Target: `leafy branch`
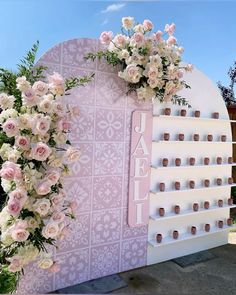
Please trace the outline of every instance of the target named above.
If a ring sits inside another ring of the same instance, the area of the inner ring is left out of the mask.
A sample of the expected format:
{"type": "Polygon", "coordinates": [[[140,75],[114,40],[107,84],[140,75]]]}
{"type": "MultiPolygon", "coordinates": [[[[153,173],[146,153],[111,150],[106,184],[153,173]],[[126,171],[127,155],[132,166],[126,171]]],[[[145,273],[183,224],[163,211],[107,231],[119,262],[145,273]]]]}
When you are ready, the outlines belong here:
{"type": "Polygon", "coordinates": [[[73,88],[81,86],[86,86],[84,85],[90,82],[91,82],[95,75],[93,72],[90,76],[76,77],[69,78],[65,80],[65,90],[66,92],[73,88]]]}

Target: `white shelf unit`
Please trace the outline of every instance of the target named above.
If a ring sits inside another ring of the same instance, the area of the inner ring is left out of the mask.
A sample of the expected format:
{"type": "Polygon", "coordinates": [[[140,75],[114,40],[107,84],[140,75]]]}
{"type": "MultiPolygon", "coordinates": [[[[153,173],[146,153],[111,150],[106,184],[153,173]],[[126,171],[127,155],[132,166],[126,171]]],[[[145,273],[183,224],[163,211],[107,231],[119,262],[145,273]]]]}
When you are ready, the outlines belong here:
{"type": "Polygon", "coordinates": [[[178,168],[184,169],[201,168],[207,168],[230,167],[236,166],[236,163],[229,164],[227,163],[221,163],[223,164],[219,164],[199,165],[200,164],[194,165],[185,165],[175,166],[171,165],[165,166],[152,165],[151,168],[154,169],[180,169],[178,168]]]}
{"type": "Polygon", "coordinates": [[[154,145],[155,144],[157,143],[166,144],[173,144],[171,143],[176,144],[176,143],[179,144],[187,144],[185,143],[190,144],[213,144],[211,145],[218,144],[236,144],[236,142],[228,141],[223,142],[221,141],[199,141],[185,140],[181,141],[177,140],[153,140],[154,145]]]}
{"type": "Polygon", "coordinates": [[[162,192],[163,191],[156,191],[152,190],[149,192],[155,195],[160,195],[170,193],[179,193],[187,191],[188,192],[192,192],[196,191],[203,190],[217,189],[222,188],[222,189],[236,186],[236,183],[232,183],[234,184],[229,184],[217,185],[206,187],[196,187],[193,189],[192,189],[185,187],[179,190],[166,190],[162,192]]]}
{"type": "Polygon", "coordinates": [[[206,236],[206,237],[211,235],[214,234],[219,233],[223,231],[227,231],[229,230],[236,229],[236,226],[228,226],[226,225],[222,228],[216,228],[218,227],[211,228],[209,232],[205,232],[204,230],[200,230],[194,235],[190,233],[185,233],[179,236],[178,239],[173,239],[173,237],[169,236],[163,238],[161,242],[162,243],[158,243],[154,240],[150,240],[149,243],[152,247],[158,247],[165,246],[169,244],[174,244],[179,242],[188,240],[190,239],[194,239],[206,236]]]}
{"type": "Polygon", "coordinates": [[[156,214],[154,215],[150,215],[150,219],[151,219],[154,221],[162,221],[167,219],[176,218],[182,217],[190,215],[190,216],[193,215],[204,213],[206,214],[210,212],[221,210],[223,210],[227,208],[229,209],[236,208],[236,205],[225,205],[221,207],[217,206],[210,206],[209,209],[201,208],[197,211],[189,210],[183,210],[178,214],[171,212],[165,213],[164,217],[156,214]]]}

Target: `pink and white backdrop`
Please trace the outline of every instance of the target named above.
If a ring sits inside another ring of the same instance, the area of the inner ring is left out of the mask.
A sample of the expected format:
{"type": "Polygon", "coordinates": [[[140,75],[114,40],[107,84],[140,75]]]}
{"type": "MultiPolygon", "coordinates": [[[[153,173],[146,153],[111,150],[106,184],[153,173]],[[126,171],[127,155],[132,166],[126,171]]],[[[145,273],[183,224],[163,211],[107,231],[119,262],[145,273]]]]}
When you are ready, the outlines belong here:
{"type": "Polygon", "coordinates": [[[19,292],[30,293],[43,293],[97,278],[139,267],[146,265],[147,245],[147,226],[132,228],[128,227],[127,218],[130,133],[131,114],[135,110],[151,110],[151,103],[137,104],[132,96],[126,96],[126,84],[117,75],[117,69],[107,65],[105,61],[86,61],[83,56],[89,52],[94,52],[98,50],[99,42],[93,39],[74,39],[56,45],[40,58],[39,63],[48,66],[48,72],[57,71],[65,77],[95,74],[95,80],[85,87],[81,87],[72,91],[67,100],[80,107],[81,115],[73,122],[70,139],[74,146],[79,146],[82,152],[81,159],[72,166],[72,174],[65,180],[66,190],[70,199],[74,199],[78,201],[77,219],[71,225],[72,231],[68,238],[61,242],[59,250],[54,250],[54,254],[61,265],[61,272],[54,274],[50,274],[33,266],[29,267],[20,283],[19,292]]]}

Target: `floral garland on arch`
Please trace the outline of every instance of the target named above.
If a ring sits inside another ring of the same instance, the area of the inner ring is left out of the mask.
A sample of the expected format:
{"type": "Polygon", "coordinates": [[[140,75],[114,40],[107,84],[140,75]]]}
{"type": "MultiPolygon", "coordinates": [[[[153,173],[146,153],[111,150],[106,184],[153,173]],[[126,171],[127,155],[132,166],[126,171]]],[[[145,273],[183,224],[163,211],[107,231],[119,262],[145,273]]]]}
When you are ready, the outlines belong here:
{"type": "Polygon", "coordinates": [[[1,185],[5,193],[1,198],[2,209],[0,213],[0,293],[9,293],[15,290],[19,277],[23,272],[24,267],[33,261],[38,260],[38,268],[47,269],[51,272],[56,272],[60,270],[58,262],[53,260],[47,249],[47,244],[56,246],[57,241],[65,237],[69,230],[69,219],[74,217],[74,211],[76,207],[76,201],[69,202],[66,198],[66,194],[63,188],[63,177],[69,173],[68,163],[78,160],[81,153],[79,149],[71,146],[67,136],[70,129],[70,119],[80,114],[76,106],[65,105],[64,99],[70,89],[84,84],[91,81],[93,75],[89,77],[64,79],[60,74],[56,73],[48,76],[46,82],[42,81],[44,66],[34,67],[34,61],[38,47],[37,43],[22,61],[17,74],[4,69],[0,69],[0,106],[2,110],[0,116],[0,157],[1,167],[0,171],[1,185]]]}
{"type": "Polygon", "coordinates": [[[192,71],[193,67],[191,64],[183,65],[181,56],[184,50],[183,47],[178,46],[177,40],[174,36],[175,24],[165,25],[164,33],[160,30],[152,34],[153,24],[150,20],[144,20],[142,24],[136,24],[133,17],[122,17],[122,34],[118,34],[114,37],[112,31],[106,31],[101,33],[100,40],[101,44],[105,45],[105,50],[94,53],[88,53],[84,58],[93,60],[104,57],[108,64],[115,66],[121,64],[122,70],[117,75],[128,83],[128,92],[136,90],[138,101],[144,101],[157,99],[161,102],[171,102],[175,104],[190,106],[187,100],[176,93],[185,88],[190,88],[183,79],[184,71],[192,71]]]}

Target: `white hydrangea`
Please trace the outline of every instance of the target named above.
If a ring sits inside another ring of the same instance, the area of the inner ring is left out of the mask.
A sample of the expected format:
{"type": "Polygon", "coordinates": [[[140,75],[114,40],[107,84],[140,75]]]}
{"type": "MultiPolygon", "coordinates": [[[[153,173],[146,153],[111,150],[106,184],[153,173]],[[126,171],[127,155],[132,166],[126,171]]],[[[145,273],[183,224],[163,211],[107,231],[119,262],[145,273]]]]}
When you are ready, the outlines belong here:
{"type": "Polygon", "coordinates": [[[9,109],[2,111],[2,113],[0,115],[0,123],[2,123],[8,119],[9,118],[17,118],[18,114],[18,112],[14,109],[9,109]]]}

